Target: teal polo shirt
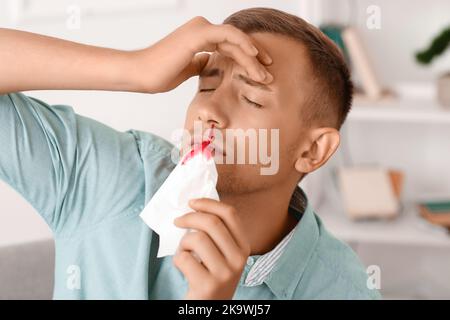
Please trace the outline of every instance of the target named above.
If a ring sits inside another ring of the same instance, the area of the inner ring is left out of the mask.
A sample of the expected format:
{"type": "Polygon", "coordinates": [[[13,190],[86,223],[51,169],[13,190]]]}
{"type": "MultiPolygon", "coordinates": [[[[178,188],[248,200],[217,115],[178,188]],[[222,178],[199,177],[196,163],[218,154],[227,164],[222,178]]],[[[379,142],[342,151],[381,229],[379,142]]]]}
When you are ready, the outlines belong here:
{"type": "MultiPolygon", "coordinates": [[[[139,214],[175,166],[171,159],[172,144],[155,135],[135,130],[120,132],[91,119],[78,115],[68,106],[47,104],[19,93],[0,95],[0,178],[22,195],[42,217],[52,230],[55,241],[55,266],[54,299],[182,299],[187,291],[187,282],[172,262],[172,257],[157,258],[158,236],[144,224],[139,214]]],[[[351,249],[328,233],[307,202],[306,196],[302,193],[305,204],[301,209],[291,205],[292,212],[300,219],[289,241],[263,281],[257,285],[245,286],[245,280],[252,267],[252,262],[246,266],[234,296],[235,299],[374,299],[380,297],[378,290],[368,289],[365,269],[351,249]]],[[[261,259],[253,255],[249,261],[261,259]]]]}

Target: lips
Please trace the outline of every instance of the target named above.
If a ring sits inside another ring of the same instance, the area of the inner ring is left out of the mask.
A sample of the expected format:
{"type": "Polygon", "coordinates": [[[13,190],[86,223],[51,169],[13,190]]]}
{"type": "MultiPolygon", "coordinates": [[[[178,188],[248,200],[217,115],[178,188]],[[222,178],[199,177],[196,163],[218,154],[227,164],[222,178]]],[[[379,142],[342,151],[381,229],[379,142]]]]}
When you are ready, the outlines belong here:
{"type": "MultiPolygon", "coordinates": [[[[206,148],[210,150],[212,155],[214,156],[217,152],[218,153],[224,156],[226,155],[226,153],[218,144],[214,143],[214,139],[206,148]]],[[[204,140],[200,143],[196,143],[192,142],[191,145],[191,149],[200,148],[209,140],[204,140]]]]}

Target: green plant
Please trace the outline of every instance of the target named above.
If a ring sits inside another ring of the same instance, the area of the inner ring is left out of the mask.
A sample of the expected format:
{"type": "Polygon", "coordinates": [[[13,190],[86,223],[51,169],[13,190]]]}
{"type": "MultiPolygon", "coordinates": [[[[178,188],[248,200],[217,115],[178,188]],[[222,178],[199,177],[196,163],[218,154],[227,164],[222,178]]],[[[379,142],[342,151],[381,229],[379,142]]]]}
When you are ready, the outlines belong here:
{"type": "Polygon", "coordinates": [[[445,28],[441,33],[434,38],[428,48],[422,51],[417,52],[415,56],[417,61],[422,64],[428,64],[436,57],[440,55],[449,47],[450,43],[450,26],[445,28]]]}

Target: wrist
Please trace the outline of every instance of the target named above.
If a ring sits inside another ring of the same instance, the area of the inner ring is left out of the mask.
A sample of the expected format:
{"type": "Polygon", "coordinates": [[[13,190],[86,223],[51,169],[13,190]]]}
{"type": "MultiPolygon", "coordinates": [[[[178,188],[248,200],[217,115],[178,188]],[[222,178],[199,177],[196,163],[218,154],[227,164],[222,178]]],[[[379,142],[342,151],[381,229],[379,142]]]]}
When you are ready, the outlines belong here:
{"type": "Polygon", "coordinates": [[[123,52],[122,60],[122,66],[119,78],[118,79],[122,86],[125,86],[127,91],[147,93],[156,93],[155,85],[152,79],[155,72],[151,66],[152,59],[149,54],[149,48],[146,49],[123,52]]]}
{"type": "Polygon", "coordinates": [[[117,51],[113,58],[112,58],[110,62],[111,69],[110,77],[110,81],[113,90],[118,91],[141,92],[147,92],[143,86],[142,80],[142,71],[139,67],[141,63],[139,61],[139,56],[138,51],[117,51]]]}

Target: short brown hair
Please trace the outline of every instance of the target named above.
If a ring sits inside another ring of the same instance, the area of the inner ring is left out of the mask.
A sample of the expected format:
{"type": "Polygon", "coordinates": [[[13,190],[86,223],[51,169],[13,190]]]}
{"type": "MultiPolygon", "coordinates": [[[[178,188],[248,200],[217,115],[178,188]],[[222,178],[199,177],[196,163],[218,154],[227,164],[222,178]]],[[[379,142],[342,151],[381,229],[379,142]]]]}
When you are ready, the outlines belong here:
{"type": "Polygon", "coordinates": [[[232,25],[246,33],[261,32],[266,32],[284,35],[299,41],[306,47],[310,59],[313,65],[314,74],[318,87],[308,100],[309,104],[314,107],[304,120],[308,123],[313,122],[330,125],[340,129],[351,107],[353,91],[353,86],[347,65],[339,48],[326,36],[320,30],[299,17],[279,10],[268,8],[252,8],[239,11],[226,18],[223,23],[232,25]]]}

